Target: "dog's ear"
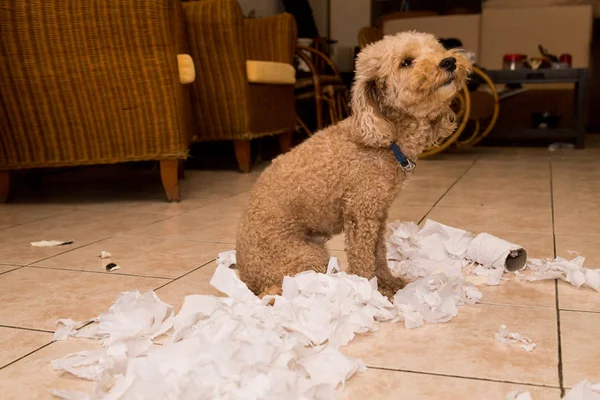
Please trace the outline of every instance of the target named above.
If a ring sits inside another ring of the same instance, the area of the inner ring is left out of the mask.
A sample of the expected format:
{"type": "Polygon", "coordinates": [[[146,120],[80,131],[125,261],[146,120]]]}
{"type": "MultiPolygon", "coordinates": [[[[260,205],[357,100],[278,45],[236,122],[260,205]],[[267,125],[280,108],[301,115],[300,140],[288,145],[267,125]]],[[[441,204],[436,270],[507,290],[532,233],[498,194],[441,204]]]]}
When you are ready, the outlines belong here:
{"type": "Polygon", "coordinates": [[[395,132],[393,124],[382,114],[380,107],[383,99],[382,86],[373,78],[366,76],[357,76],[352,91],[352,95],[351,104],[353,125],[351,135],[352,140],[365,146],[372,147],[386,147],[391,145],[394,140],[395,132]]]}

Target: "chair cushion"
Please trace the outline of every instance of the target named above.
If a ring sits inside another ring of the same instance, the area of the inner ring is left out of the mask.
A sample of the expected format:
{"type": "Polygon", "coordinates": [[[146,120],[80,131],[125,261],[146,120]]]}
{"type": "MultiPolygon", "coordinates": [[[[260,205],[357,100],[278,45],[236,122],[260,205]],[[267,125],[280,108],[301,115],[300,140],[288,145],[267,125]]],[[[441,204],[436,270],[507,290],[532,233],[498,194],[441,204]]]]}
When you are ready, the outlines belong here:
{"type": "Polygon", "coordinates": [[[250,83],[273,84],[294,84],[296,81],[295,75],[296,73],[295,69],[292,65],[285,63],[265,61],[247,60],[246,62],[247,78],[250,83]]]}

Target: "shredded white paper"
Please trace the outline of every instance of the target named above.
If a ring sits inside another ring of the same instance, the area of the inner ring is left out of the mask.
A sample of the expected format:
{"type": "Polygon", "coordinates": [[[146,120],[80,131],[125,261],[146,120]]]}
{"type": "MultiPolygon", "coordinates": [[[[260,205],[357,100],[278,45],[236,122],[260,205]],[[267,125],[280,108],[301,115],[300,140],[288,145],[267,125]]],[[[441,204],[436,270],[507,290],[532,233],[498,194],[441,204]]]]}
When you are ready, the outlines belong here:
{"type": "Polygon", "coordinates": [[[458,306],[465,304],[473,304],[480,301],[482,294],[473,284],[466,282],[459,278],[449,279],[444,273],[434,275],[419,279],[409,284],[403,289],[397,292],[394,297],[394,305],[398,308],[400,317],[405,323],[406,328],[410,329],[417,328],[423,325],[425,321],[433,323],[446,322],[458,315],[458,306]]]}
{"type": "Polygon", "coordinates": [[[527,391],[514,391],[512,392],[511,392],[506,396],[506,400],[533,400],[530,393],[527,391]]]}
{"type": "Polygon", "coordinates": [[[31,242],[31,246],[36,247],[52,247],[66,245],[72,244],[74,241],[72,240],[68,241],[64,241],[50,240],[52,241],[41,240],[43,241],[31,242]]]}
{"type": "Polygon", "coordinates": [[[570,260],[559,257],[552,259],[530,259],[527,265],[527,269],[534,272],[531,276],[525,276],[521,279],[528,281],[533,281],[551,279],[560,279],[565,281],[577,288],[586,286],[600,293],[600,269],[590,269],[584,267],[585,258],[582,256],[578,256],[570,260]]]}
{"type": "Polygon", "coordinates": [[[103,347],[97,350],[78,352],[53,362],[53,367],[98,383],[92,395],[55,391],[54,395],[67,399],[131,399],[135,398],[178,399],[238,398],[249,399],[335,399],[335,389],[357,372],[366,370],[362,362],[343,355],[338,348],[349,343],[356,334],[376,330],[375,321],[394,321],[399,319],[397,308],[376,290],[376,281],[340,273],[336,260],[332,259],[326,275],[310,271],[285,279],[282,296],[258,298],[242,283],[227,263],[220,263],[210,283],[229,297],[222,298],[204,295],[187,296],[181,310],[175,316],[172,308],[158,299],[154,293],[127,292],[123,294],[107,313],[99,316],[96,324],[81,329],[75,336],[101,339],[103,347]],[[168,338],[159,346],[154,339],[163,334],[168,338]]]}
{"type": "Polygon", "coordinates": [[[508,330],[506,325],[501,325],[499,329],[495,334],[495,340],[503,344],[512,344],[519,343],[521,348],[529,352],[535,349],[536,345],[531,339],[522,336],[516,332],[511,332],[508,330]]]}

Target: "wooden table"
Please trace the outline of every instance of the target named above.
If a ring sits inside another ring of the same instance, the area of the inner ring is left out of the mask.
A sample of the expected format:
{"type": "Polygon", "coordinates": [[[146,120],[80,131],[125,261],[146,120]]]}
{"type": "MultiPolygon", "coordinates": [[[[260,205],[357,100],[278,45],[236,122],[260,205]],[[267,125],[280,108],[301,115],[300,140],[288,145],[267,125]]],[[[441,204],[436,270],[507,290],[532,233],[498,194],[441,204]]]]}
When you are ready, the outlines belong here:
{"type": "Polygon", "coordinates": [[[493,82],[497,84],[558,83],[575,83],[574,96],[574,109],[573,116],[574,124],[572,128],[543,129],[530,128],[528,129],[511,129],[510,132],[503,132],[502,136],[515,137],[544,137],[557,140],[563,140],[567,139],[574,140],[576,148],[581,149],[585,147],[585,129],[587,105],[588,75],[588,68],[571,69],[544,69],[532,70],[528,69],[512,70],[487,70],[486,72],[493,82]]]}

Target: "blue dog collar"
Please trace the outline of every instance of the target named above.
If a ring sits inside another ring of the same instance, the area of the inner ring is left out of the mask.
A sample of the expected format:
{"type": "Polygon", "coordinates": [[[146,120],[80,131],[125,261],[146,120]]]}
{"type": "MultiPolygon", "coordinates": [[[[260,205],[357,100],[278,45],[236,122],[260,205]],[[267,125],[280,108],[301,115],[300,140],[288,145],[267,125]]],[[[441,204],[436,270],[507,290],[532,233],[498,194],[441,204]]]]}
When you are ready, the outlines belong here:
{"type": "Polygon", "coordinates": [[[404,172],[410,172],[416,167],[415,163],[408,159],[403,153],[399,147],[396,143],[393,143],[390,147],[393,152],[395,157],[399,163],[401,167],[404,172]]]}

